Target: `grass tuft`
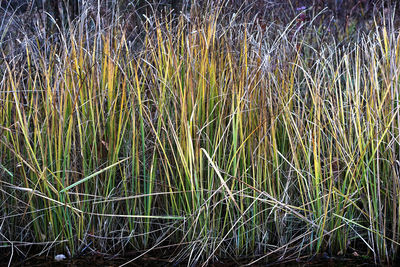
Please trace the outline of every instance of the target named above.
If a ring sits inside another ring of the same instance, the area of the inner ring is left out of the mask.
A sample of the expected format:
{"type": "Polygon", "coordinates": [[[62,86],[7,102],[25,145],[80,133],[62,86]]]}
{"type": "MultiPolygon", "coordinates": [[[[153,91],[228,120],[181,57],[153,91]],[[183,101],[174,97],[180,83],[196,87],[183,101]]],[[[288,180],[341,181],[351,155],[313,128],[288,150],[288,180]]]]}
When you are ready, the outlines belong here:
{"type": "Polygon", "coordinates": [[[394,261],[400,242],[399,200],[400,190],[400,131],[399,97],[400,35],[389,26],[377,27],[368,34],[361,34],[345,43],[338,43],[328,34],[321,40],[322,29],[311,26],[298,30],[294,19],[285,29],[272,23],[267,28],[248,18],[223,16],[221,5],[199,17],[194,14],[147,16],[142,25],[141,41],[132,42],[121,22],[107,25],[83,15],[70,23],[70,27],[57,34],[59,41],[53,43],[38,38],[25,42],[23,51],[9,56],[7,46],[1,47],[4,58],[0,60],[0,201],[0,240],[3,248],[33,245],[47,251],[68,253],[72,256],[99,251],[106,254],[122,254],[128,251],[148,252],[167,247],[172,261],[204,264],[222,258],[251,257],[255,262],[279,257],[289,259],[326,252],[337,256],[357,250],[377,262],[394,261]]]}

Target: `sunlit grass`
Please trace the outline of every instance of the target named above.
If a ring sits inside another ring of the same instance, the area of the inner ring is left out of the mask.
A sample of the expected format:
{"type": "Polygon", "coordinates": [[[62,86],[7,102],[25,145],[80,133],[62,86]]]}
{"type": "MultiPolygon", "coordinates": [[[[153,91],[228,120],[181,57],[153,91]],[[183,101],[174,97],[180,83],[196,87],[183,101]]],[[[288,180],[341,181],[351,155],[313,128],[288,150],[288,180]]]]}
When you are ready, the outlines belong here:
{"type": "Polygon", "coordinates": [[[253,257],[256,261],[277,255],[290,258],[327,251],[336,255],[361,246],[372,259],[392,261],[399,248],[399,126],[399,66],[400,36],[385,26],[368,35],[359,36],[356,41],[340,47],[333,41],[318,43],[318,34],[314,31],[293,33],[293,24],[282,32],[272,27],[262,32],[255,22],[220,24],[217,7],[207,18],[190,22],[183,14],[180,18],[147,19],[142,48],[132,49],[124,31],[116,26],[100,32],[74,28],[57,44],[27,42],[25,51],[19,59],[1,62],[0,105],[0,194],[2,203],[0,239],[4,246],[19,246],[26,242],[76,255],[98,250],[107,253],[148,250],[168,245],[175,261],[183,260],[198,263],[225,257],[253,257]]]}

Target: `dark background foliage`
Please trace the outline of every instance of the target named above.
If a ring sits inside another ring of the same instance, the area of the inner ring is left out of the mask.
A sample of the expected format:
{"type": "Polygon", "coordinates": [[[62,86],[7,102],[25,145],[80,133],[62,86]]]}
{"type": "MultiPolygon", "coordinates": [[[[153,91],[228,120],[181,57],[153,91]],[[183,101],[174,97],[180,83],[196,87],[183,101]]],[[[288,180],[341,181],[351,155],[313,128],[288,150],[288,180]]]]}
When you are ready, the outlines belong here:
{"type": "MultiPolygon", "coordinates": [[[[382,10],[393,10],[396,6],[397,1],[393,0],[248,0],[244,1],[232,0],[224,0],[225,11],[237,11],[240,9],[257,13],[261,16],[268,17],[274,14],[281,18],[290,20],[300,10],[304,8],[309,10],[308,15],[315,15],[324,9],[327,16],[334,16],[335,20],[339,20],[343,23],[350,19],[365,20],[371,19],[375,12],[382,10]]],[[[92,0],[30,0],[1,0],[1,7],[3,11],[14,12],[18,14],[35,11],[46,11],[54,16],[57,21],[61,22],[67,15],[74,18],[86,8],[96,8],[98,1],[92,0]]],[[[180,10],[189,8],[195,6],[200,7],[209,6],[210,2],[222,2],[217,0],[123,0],[105,0],[99,1],[104,12],[117,6],[126,12],[139,11],[140,13],[153,12],[156,10],[169,9],[180,10]]]]}

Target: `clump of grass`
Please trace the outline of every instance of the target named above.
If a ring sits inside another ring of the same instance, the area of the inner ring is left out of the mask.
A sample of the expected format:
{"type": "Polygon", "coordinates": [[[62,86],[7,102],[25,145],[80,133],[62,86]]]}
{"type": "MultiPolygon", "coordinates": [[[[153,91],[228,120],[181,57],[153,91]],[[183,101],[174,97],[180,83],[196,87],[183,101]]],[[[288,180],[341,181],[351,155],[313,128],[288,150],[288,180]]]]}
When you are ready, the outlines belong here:
{"type": "Polygon", "coordinates": [[[224,258],[252,257],[254,262],[276,256],[288,259],[327,251],[336,255],[361,246],[376,261],[393,261],[399,246],[399,92],[399,34],[385,26],[346,45],[320,41],[317,30],[296,31],[294,22],[282,30],[272,25],[264,31],[254,19],[240,23],[233,18],[220,20],[221,8],[215,8],[202,17],[146,17],[142,45],[132,49],[123,26],[85,28],[85,17],[61,36],[58,44],[26,42],[24,53],[1,63],[0,104],[0,170],[1,226],[0,239],[5,247],[14,247],[22,253],[22,247],[27,244],[43,248],[42,253],[64,251],[72,256],[100,251],[109,255],[128,251],[148,252],[161,248],[172,249],[171,260],[196,264],[224,258]]]}

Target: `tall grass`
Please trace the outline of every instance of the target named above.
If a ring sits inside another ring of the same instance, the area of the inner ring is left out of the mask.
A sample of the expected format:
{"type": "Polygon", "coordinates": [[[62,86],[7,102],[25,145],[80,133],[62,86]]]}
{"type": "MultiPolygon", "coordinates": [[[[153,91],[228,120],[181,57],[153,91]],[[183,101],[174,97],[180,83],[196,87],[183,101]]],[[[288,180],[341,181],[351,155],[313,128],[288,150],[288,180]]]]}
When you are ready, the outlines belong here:
{"type": "Polygon", "coordinates": [[[60,37],[60,42],[25,42],[23,53],[8,57],[0,63],[0,152],[1,246],[21,252],[26,245],[36,245],[42,252],[64,252],[73,256],[88,253],[121,254],[128,251],[144,252],[167,248],[173,261],[197,264],[228,257],[235,258],[248,257],[255,262],[277,256],[287,259],[327,252],[336,255],[355,250],[375,260],[392,262],[397,254],[400,237],[399,205],[400,135],[399,93],[400,35],[385,26],[345,44],[336,44],[333,39],[321,40],[318,30],[296,31],[294,23],[283,29],[273,25],[264,30],[254,20],[242,23],[219,16],[220,9],[216,8],[201,19],[180,17],[149,18],[145,24],[142,45],[132,48],[123,27],[98,25],[90,30],[84,17],[60,37]]]}

